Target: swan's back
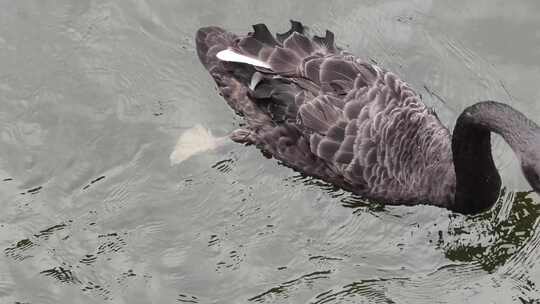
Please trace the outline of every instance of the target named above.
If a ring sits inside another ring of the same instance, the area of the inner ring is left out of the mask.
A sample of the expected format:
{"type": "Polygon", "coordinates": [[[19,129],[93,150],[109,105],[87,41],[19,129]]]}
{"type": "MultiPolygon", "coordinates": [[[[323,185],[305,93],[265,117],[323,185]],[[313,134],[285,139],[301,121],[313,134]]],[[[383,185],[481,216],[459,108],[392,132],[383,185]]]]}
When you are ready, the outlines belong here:
{"type": "Polygon", "coordinates": [[[240,37],[215,27],[202,28],[197,35],[197,46],[199,57],[216,81],[221,93],[233,109],[246,118],[247,128],[233,131],[232,140],[255,145],[294,169],[323,179],[364,196],[392,203],[411,204],[426,202],[444,206],[453,201],[455,178],[452,161],[449,132],[430,109],[425,106],[415,92],[395,75],[368,62],[358,59],[335,46],[333,33],[327,31],[325,37],[309,37],[300,23],[292,21],[292,28],[284,34],[271,35],[264,25],[255,25],[253,33],[240,37]],[[218,59],[216,55],[222,59],[248,63],[226,62],[218,59]]]}

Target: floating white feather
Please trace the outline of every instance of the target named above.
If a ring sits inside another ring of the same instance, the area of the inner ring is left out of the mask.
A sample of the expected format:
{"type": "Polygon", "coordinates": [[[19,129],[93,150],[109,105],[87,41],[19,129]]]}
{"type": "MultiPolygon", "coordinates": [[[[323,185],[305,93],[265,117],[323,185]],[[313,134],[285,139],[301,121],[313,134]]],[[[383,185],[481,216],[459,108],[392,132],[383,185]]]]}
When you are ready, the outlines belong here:
{"type": "Polygon", "coordinates": [[[244,63],[252,65],[269,69],[271,69],[270,65],[262,61],[237,53],[230,49],[226,49],[217,53],[216,56],[219,59],[223,61],[244,63]]]}
{"type": "Polygon", "coordinates": [[[214,149],[226,142],[226,138],[222,137],[221,138],[215,137],[212,134],[208,129],[199,124],[197,124],[180,135],[174,149],[170,155],[170,159],[171,165],[176,165],[199,153],[214,149]]]}

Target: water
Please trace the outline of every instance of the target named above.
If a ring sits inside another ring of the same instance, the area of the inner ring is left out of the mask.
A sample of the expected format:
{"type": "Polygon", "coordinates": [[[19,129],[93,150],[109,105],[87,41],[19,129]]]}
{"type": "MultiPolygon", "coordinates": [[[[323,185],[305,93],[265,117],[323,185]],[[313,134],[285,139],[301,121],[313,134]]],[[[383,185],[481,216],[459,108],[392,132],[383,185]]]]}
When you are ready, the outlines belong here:
{"type": "Polygon", "coordinates": [[[540,298],[540,197],[529,192],[512,152],[498,137],[494,141],[494,155],[506,187],[494,209],[478,216],[462,216],[432,206],[388,207],[372,204],[320,182],[306,178],[262,156],[255,148],[229,143],[172,166],[169,158],[182,132],[200,123],[217,137],[224,136],[240,123],[217,94],[211,80],[195,56],[193,36],[197,28],[213,23],[241,33],[249,30],[249,24],[265,21],[274,31],[287,31],[289,17],[300,20],[317,31],[333,29],[340,45],[395,72],[410,83],[438,113],[444,123],[451,127],[460,111],[477,100],[493,99],[509,103],[539,122],[540,3],[536,1],[323,1],[77,1],[1,1],[0,6],[0,214],[0,303],[533,303],[540,298]]]}

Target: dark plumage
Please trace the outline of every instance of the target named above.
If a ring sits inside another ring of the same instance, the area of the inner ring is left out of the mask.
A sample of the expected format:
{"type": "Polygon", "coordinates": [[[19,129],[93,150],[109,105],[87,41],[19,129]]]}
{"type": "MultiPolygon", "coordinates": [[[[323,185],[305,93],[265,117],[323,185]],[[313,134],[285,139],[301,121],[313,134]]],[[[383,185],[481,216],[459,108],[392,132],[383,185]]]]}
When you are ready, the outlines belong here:
{"type": "Polygon", "coordinates": [[[306,174],[320,178],[363,196],[392,204],[414,205],[422,203],[440,206],[462,213],[476,213],[491,207],[497,199],[501,182],[491,156],[490,131],[501,135],[513,149],[522,163],[524,173],[534,190],[540,191],[540,129],[536,124],[508,105],[490,101],[478,103],[464,110],[457,122],[453,137],[431,109],[427,108],[415,92],[394,74],[366,61],[354,57],[335,46],[333,32],[327,31],[324,37],[309,37],[301,23],[293,21],[291,29],[283,34],[272,35],[264,24],[254,25],[254,32],[240,37],[217,27],[207,27],[199,29],[196,39],[199,58],[215,80],[222,95],[234,110],[245,117],[247,128],[234,131],[231,136],[234,141],[254,145],[291,167],[306,174]]]}

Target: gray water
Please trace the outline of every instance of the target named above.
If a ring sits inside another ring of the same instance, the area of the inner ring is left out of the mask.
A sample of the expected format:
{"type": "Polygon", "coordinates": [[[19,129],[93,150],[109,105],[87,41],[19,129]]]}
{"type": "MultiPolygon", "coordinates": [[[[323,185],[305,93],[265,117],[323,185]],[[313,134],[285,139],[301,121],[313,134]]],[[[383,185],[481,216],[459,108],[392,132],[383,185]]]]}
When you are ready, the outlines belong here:
{"type": "Polygon", "coordinates": [[[287,31],[289,18],[300,20],[316,32],[331,28],[341,46],[364,58],[370,58],[408,81],[451,129],[460,110],[479,100],[493,99],[508,103],[540,123],[540,1],[428,1],[185,1],[0,1],[0,247],[0,303],[499,303],[538,303],[540,296],[540,197],[529,193],[513,153],[500,138],[494,138],[494,154],[506,187],[494,209],[477,216],[464,216],[431,206],[380,206],[301,175],[261,155],[255,148],[229,143],[217,149],[198,154],[175,166],[168,159],[181,133],[199,123],[217,136],[225,136],[241,122],[215,92],[213,83],[196,58],[193,36],[198,27],[213,24],[241,33],[249,31],[251,23],[266,22],[273,31],[287,31]]]}

